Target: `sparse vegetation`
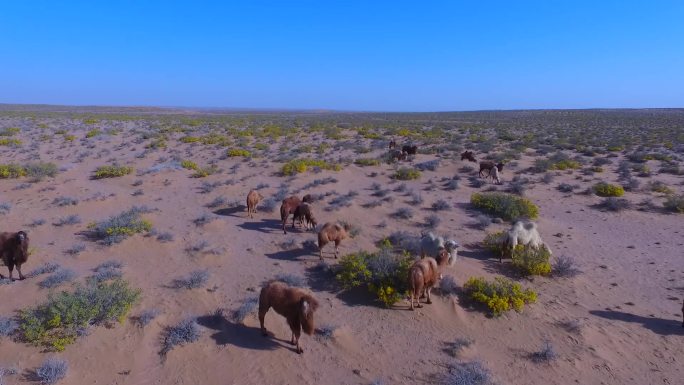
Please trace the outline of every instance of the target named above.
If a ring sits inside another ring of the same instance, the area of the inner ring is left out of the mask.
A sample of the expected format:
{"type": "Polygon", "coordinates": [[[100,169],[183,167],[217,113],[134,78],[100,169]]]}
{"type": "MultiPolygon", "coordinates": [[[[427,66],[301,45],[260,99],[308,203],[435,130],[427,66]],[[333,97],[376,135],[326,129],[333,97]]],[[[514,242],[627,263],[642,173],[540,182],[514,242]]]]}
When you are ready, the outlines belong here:
{"type": "Polygon", "coordinates": [[[615,185],[604,182],[596,183],[592,188],[594,193],[601,197],[619,197],[624,195],[624,190],[622,186],[615,185]]]}
{"type": "Polygon", "coordinates": [[[88,225],[89,233],[89,237],[95,240],[100,241],[107,245],[121,242],[124,239],[137,233],[149,232],[152,228],[151,222],[140,218],[140,214],[148,211],[144,208],[140,207],[134,207],[129,210],[108,218],[101,222],[92,223],[88,225]]]}
{"type": "Polygon", "coordinates": [[[127,166],[107,165],[105,166],[101,166],[96,169],[93,174],[93,179],[97,179],[112,178],[124,176],[129,174],[133,172],[133,168],[127,166]]]}
{"type": "Polygon", "coordinates": [[[56,358],[52,357],[45,360],[41,366],[37,368],[35,372],[37,377],[42,384],[49,384],[47,385],[55,384],[65,378],[68,371],[68,364],[66,361],[56,358]]]}
{"type": "Polygon", "coordinates": [[[491,215],[501,217],[502,219],[512,221],[523,218],[533,219],[537,218],[539,210],[537,206],[528,199],[513,194],[498,192],[487,192],[483,193],[475,193],[471,195],[471,203],[475,207],[482,210],[491,215]]]}
{"type": "Polygon", "coordinates": [[[310,168],[317,168],[325,170],[331,170],[338,171],[342,169],[342,165],[330,163],[323,160],[317,160],[309,158],[304,158],[302,159],[298,159],[292,160],[284,164],[281,169],[282,174],[286,176],[294,175],[300,173],[306,172],[310,168]]]}
{"type": "Polygon", "coordinates": [[[387,307],[391,306],[402,298],[408,289],[406,279],[409,268],[413,260],[407,253],[395,254],[388,248],[384,248],[375,253],[361,252],[347,255],[341,258],[339,271],[336,277],[344,289],[350,289],[354,287],[365,286],[368,290],[376,295],[377,299],[387,307]]]}
{"type": "Polygon", "coordinates": [[[411,168],[401,167],[403,168],[398,169],[394,175],[393,176],[394,179],[401,180],[414,180],[420,178],[421,174],[419,170],[411,168]]]}
{"type": "Polygon", "coordinates": [[[200,336],[200,329],[194,318],[189,318],[182,321],[176,325],[167,327],[164,332],[162,346],[160,354],[163,358],[173,349],[177,346],[180,346],[197,341],[200,336]]]}
{"type": "Polygon", "coordinates": [[[536,302],[537,296],[535,292],[530,289],[523,290],[519,284],[502,277],[497,277],[492,281],[488,281],[484,278],[480,277],[472,277],[464,284],[464,288],[469,298],[486,306],[495,317],[511,309],[521,312],[526,304],[532,303],[536,302]]]}
{"type": "Polygon", "coordinates": [[[23,339],[30,343],[44,346],[50,349],[60,351],[73,342],[86,329],[91,326],[96,326],[112,320],[122,321],[133,305],[137,303],[140,297],[140,291],[129,287],[126,281],[118,279],[109,282],[91,283],[85,286],[78,286],[74,292],[63,291],[49,296],[48,301],[36,307],[21,311],[20,318],[20,326],[23,339]]]}

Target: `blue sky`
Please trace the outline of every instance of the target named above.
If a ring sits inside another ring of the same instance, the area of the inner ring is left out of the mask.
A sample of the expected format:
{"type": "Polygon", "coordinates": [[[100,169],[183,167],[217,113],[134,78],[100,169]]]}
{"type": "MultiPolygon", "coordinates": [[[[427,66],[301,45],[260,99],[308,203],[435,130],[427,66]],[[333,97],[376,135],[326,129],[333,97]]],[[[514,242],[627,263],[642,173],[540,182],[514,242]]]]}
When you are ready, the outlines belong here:
{"type": "Polygon", "coordinates": [[[316,108],[351,110],[414,111],[539,108],[684,107],[684,1],[400,1],[214,1],[0,1],[0,103],[35,103],[92,105],[136,105],[255,108],[316,108]]]}

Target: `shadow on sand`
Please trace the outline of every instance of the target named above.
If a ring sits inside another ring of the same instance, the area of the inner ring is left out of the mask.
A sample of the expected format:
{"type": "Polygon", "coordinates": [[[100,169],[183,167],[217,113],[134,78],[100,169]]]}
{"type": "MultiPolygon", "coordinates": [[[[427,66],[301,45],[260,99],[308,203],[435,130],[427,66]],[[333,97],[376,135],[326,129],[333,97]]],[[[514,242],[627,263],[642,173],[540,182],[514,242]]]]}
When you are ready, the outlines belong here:
{"type": "MultiPolygon", "coordinates": [[[[264,337],[261,332],[260,328],[247,326],[242,324],[236,324],[226,319],[223,315],[213,314],[198,317],[196,322],[202,326],[215,331],[211,336],[217,345],[231,345],[247,349],[256,350],[272,350],[283,347],[287,348],[294,352],[295,348],[287,340],[276,338],[270,333],[268,337],[264,337]]],[[[267,320],[270,317],[279,317],[272,311],[267,314],[267,320]]]]}
{"type": "Polygon", "coordinates": [[[263,219],[259,220],[256,220],[239,224],[237,226],[246,230],[253,230],[262,232],[267,233],[282,233],[282,225],[280,220],[274,219],[263,219]]]}
{"type": "Polygon", "coordinates": [[[246,206],[241,205],[229,208],[224,208],[213,211],[214,214],[222,216],[232,216],[236,217],[247,218],[246,206]]]}
{"type": "Polygon", "coordinates": [[[612,320],[634,323],[640,323],[644,328],[648,329],[657,334],[666,336],[667,335],[684,335],[684,329],[680,320],[665,319],[652,317],[645,317],[625,312],[610,310],[591,310],[589,313],[596,316],[612,320]]]}

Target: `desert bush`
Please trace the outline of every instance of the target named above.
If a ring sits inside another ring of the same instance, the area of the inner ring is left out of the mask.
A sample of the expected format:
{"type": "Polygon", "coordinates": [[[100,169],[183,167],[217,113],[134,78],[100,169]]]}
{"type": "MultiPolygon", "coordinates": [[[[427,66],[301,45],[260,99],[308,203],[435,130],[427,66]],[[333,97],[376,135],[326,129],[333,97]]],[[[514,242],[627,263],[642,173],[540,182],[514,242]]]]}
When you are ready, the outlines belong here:
{"type": "Polygon", "coordinates": [[[421,174],[419,170],[411,168],[401,167],[403,168],[398,169],[392,177],[395,179],[400,180],[414,180],[420,178],[421,174]]]}
{"type": "Polygon", "coordinates": [[[25,168],[19,165],[15,164],[0,164],[0,179],[9,179],[18,178],[24,176],[26,176],[26,172],[25,168]]]}
{"type": "Polygon", "coordinates": [[[452,276],[448,275],[442,278],[439,282],[439,289],[442,294],[447,295],[452,295],[457,293],[459,289],[458,283],[452,276]]]}
{"type": "Polygon", "coordinates": [[[490,371],[479,361],[470,361],[472,362],[457,363],[449,366],[448,371],[439,384],[446,385],[495,385],[495,382],[492,380],[490,371]]]}
{"type": "Polygon", "coordinates": [[[544,342],[540,350],[531,354],[530,357],[533,361],[538,363],[549,362],[555,360],[558,356],[550,341],[544,341],[544,342]]]}
{"type": "Polygon", "coordinates": [[[440,211],[447,210],[451,209],[451,205],[445,200],[443,199],[439,199],[432,204],[432,209],[436,211],[440,211]]]}
{"type": "Polygon", "coordinates": [[[463,349],[471,346],[474,342],[474,340],[466,338],[460,337],[453,342],[445,342],[446,348],[443,350],[453,357],[458,357],[461,353],[463,349]]]}
{"type": "Polygon", "coordinates": [[[552,267],[552,275],[560,277],[573,277],[581,273],[581,270],[578,268],[574,258],[565,255],[561,255],[561,256],[557,258],[552,267]]]}
{"type": "Polygon", "coordinates": [[[428,170],[431,171],[436,171],[439,166],[440,162],[440,160],[439,159],[435,159],[433,160],[432,160],[416,164],[415,166],[417,170],[424,171],[428,170]]]}
{"type": "Polygon", "coordinates": [[[0,215],[7,215],[11,210],[12,206],[10,203],[4,202],[6,203],[0,203],[0,215]]]}
{"type": "Polygon", "coordinates": [[[17,330],[19,326],[17,322],[13,319],[8,317],[0,316],[0,337],[6,337],[11,335],[17,330]]]}
{"type": "Polygon", "coordinates": [[[107,245],[111,245],[120,242],[126,238],[137,233],[149,232],[152,228],[151,222],[140,218],[140,213],[148,211],[143,207],[134,207],[129,210],[108,218],[104,221],[88,224],[89,231],[88,236],[93,239],[102,242],[107,245]]]}
{"type": "Polygon", "coordinates": [[[114,320],[121,322],[132,307],[140,299],[140,290],[130,288],[126,280],[116,279],[112,281],[99,283],[91,282],[84,286],[78,286],[74,292],[63,291],[57,294],[51,294],[46,302],[33,308],[21,311],[20,316],[20,326],[22,335],[25,341],[46,347],[52,350],[61,351],[86,329],[90,326],[96,326],[114,320]]]}
{"type": "Polygon", "coordinates": [[[182,160],[180,164],[182,168],[190,170],[198,170],[199,168],[198,164],[193,161],[189,160],[182,160]]]}
{"type": "Polygon", "coordinates": [[[174,240],[174,235],[170,232],[164,232],[158,234],[156,239],[161,242],[170,242],[174,240]]]}
{"type": "Polygon", "coordinates": [[[663,182],[659,181],[651,181],[648,185],[648,189],[653,192],[669,195],[674,193],[674,190],[668,186],[668,185],[663,182]]]}
{"type": "Polygon", "coordinates": [[[678,213],[684,213],[684,194],[676,195],[673,194],[668,196],[664,202],[663,205],[666,210],[678,213]]]}
{"type": "Polygon", "coordinates": [[[53,288],[65,283],[73,281],[76,275],[74,271],[67,269],[59,269],[53,273],[42,281],[37,284],[42,288],[53,288]]]}
{"type": "Polygon", "coordinates": [[[102,134],[102,131],[98,129],[93,129],[89,131],[88,131],[85,136],[87,138],[91,138],[99,135],[102,134]]]}
{"type": "Polygon", "coordinates": [[[207,213],[203,214],[199,217],[193,220],[193,223],[197,226],[203,226],[217,219],[217,217],[211,214],[207,213]]]}
{"type": "Polygon", "coordinates": [[[321,169],[338,171],[342,169],[342,166],[339,164],[335,164],[322,160],[317,160],[309,158],[304,158],[302,159],[295,159],[288,162],[283,165],[281,169],[282,174],[286,176],[294,175],[300,173],[306,172],[310,167],[315,167],[321,169]]]}
{"type": "Polygon", "coordinates": [[[5,128],[0,131],[0,136],[12,136],[17,134],[20,133],[21,129],[17,127],[7,127],[9,128],[5,128]]]}
{"type": "Polygon", "coordinates": [[[617,212],[622,211],[626,209],[630,209],[632,205],[627,199],[621,198],[611,197],[607,197],[597,204],[598,208],[610,211],[617,212]]]}
{"type": "Polygon", "coordinates": [[[478,215],[475,219],[475,226],[481,229],[485,229],[490,225],[492,224],[492,218],[486,215],[478,215]]]}
{"type": "Polygon", "coordinates": [[[189,136],[185,136],[178,139],[183,143],[195,143],[200,141],[200,138],[198,137],[189,136]]]}
{"type": "Polygon", "coordinates": [[[414,206],[416,206],[421,205],[424,201],[421,194],[419,192],[415,192],[413,191],[409,194],[411,198],[408,202],[410,204],[414,206]]]}
{"type": "Polygon", "coordinates": [[[283,282],[290,286],[296,287],[300,287],[302,288],[307,287],[306,281],[302,276],[291,274],[281,273],[275,276],[275,280],[283,282]]]}
{"type": "Polygon", "coordinates": [[[520,313],[523,309],[525,304],[534,303],[537,297],[536,293],[530,289],[523,290],[519,284],[502,277],[497,277],[492,281],[488,281],[484,278],[480,277],[471,277],[464,285],[464,289],[469,298],[475,301],[486,305],[494,316],[498,316],[512,308],[520,313]]]}
{"type": "Polygon", "coordinates": [[[441,218],[435,214],[431,214],[425,218],[425,226],[432,229],[436,228],[441,222],[441,218]]]}
{"type": "Polygon", "coordinates": [[[88,279],[94,280],[97,282],[101,282],[113,279],[121,278],[122,274],[120,269],[124,266],[121,262],[113,260],[109,260],[97,266],[94,270],[95,274],[88,279]]]}
{"type": "Polygon", "coordinates": [[[21,140],[14,138],[1,138],[0,141],[0,146],[19,146],[22,144],[21,140]]]}
{"type": "Polygon", "coordinates": [[[496,192],[486,192],[484,193],[475,193],[471,195],[471,204],[477,208],[482,210],[491,215],[503,218],[505,220],[515,220],[521,218],[535,219],[538,215],[538,207],[528,199],[508,193],[496,192]]]}
{"type": "Polygon", "coordinates": [[[544,245],[538,248],[534,248],[529,246],[517,245],[512,254],[512,265],[516,268],[524,275],[548,275],[551,271],[550,259],[551,253],[544,245]]]}
{"type": "Polygon", "coordinates": [[[58,173],[58,167],[54,163],[40,162],[35,162],[31,163],[26,163],[23,167],[27,176],[35,180],[41,180],[47,177],[55,177],[58,173]]]}
{"type": "Polygon", "coordinates": [[[596,184],[592,188],[593,192],[597,195],[601,197],[619,197],[624,195],[624,190],[622,186],[610,184],[605,182],[601,182],[596,184]]]}
{"type": "Polygon", "coordinates": [[[160,354],[163,358],[169,352],[177,346],[180,346],[197,341],[201,334],[200,329],[194,318],[188,318],[176,325],[167,327],[164,331],[163,338],[162,347],[160,354]]]}
{"type": "Polygon", "coordinates": [[[231,318],[234,322],[239,324],[243,323],[246,318],[251,314],[255,314],[258,307],[259,297],[250,297],[243,300],[238,308],[231,313],[231,318]]]}
{"type": "Polygon", "coordinates": [[[398,209],[393,213],[390,215],[394,218],[403,219],[411,219],[413,216],[413,212],[410,208],[406,207],[403,207],[398,209]]]}
{"type": "Polygon", "coordinates": [[[626,191],[630,191],[633,192],[638,190],[641,184],[641,182],[637,179],[630,177],[628,177],[623,185],[623,187],[626,191]]]}
{"type": "Polygon", "coordinates": [[[79,215],[73,214],[74,215],[69,215],[65,217],[58,218],[58,220],[52,224],[55,226],[59,227],[67,225],[73,225],[81,223],[82,221],[79,215]]]}
{"type": "Polygon", "coordinates": [[[189,289],[196,289],[205,286],[209,279],[210,275],[209,270],[197,270],[190,272],[187,276],[179,278],[173,280],[171,287],[178,289],[182,288],[189,289]]]}
{"type": "Polygon", "coordinates": [[[230,157],[251,157],[251,152],[247,150],[243,149],[240,149],[234,148],[227,151],[227,156],[230,157]]]}
{"type": "Polygon", "coordinates": [[[336,278],[344,289],[364,286],[371,292],[375,294],[378,300],[388,307],[400,300],[408,288],[406,280],[410,266],[413,261],[409,254],[405,253],[395,254],[388,248],[384,248],[375,253],[361,252],[347,255],[341,258],[340,265],[336,278]]]}
{"type": "Polygon", "coordinates": [[[135,320],[139,327],[143,328],[146,326],[153,320],[161,313],[158,309],[148,309],[141,312],[137,317],[136,315],[135,320]]]}
{"type": "Polygon", "coordinates": [[[44,274],[48,273],[52,273],[61,267],[58,264],[50,262],[46,263],[45,263],[37,268],[36,268],[27,274],[28,277],[33,277],[44,274]]]}
{"type": "Polygon", "coordinates": [[[41,366],[36,369],[35,373],[37,378],[41,384],[49,384],[47,385],[55,384],[63,379],[66,375],[68,371],[68,364],[66,361],[56,358],[52,357],[45,360],[41,366]]]}
{"type": "Polygon", "coordinates": [[[52,203],[54,205],[60,206],[60,207],[73,205],[77,205],[79,201],[76,199],[71,197],[65,196],[62,196],[55,198],[52,203]]]}
{"type": "Polygon", "coordinates": [[[376,166],[380,165],[380,161],[379,159],[371,158],[357,158],[354,163],[360,166],[376,166]]]}
{"type": "Polygon", "coordinates": [[[133,168],[127,166],[107,165],[105,166],[101,166],[96,169],[93,174],[92,179],[99,179],[119,177],[127,175],[133,172],[133,168]]]}
{"type": "Polygon", "coordinates": [[[557,186],[557,190],[564,193],[571,193],[577,186],[565,183],[562,183],[557,186]]]}

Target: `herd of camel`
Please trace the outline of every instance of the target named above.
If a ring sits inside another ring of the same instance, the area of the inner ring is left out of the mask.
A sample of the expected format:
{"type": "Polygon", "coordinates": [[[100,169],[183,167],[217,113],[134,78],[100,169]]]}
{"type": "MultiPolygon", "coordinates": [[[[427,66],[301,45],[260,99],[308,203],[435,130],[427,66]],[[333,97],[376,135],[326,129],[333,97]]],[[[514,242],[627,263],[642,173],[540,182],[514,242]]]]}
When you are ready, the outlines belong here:
{"type": "MultiPolygon", "coordinates": [[[[265,316],[269,309],[273,308],[275,312],[285,317],[292,332],[291,344],[296,346],[296,353],[304,352],[299,342],[302,330],[310,336],[314,331],[314,314],[319,305],[312,293],[304,289],[290,286],[281,281],[268,281],[260,291],[258,315],[263,336],[269,335],[265,326],[265,316]]],[[[416,260],[410,268],[408,274],[410,309],[414,310],[414,304],[421,308],[420,298],[426,297],[426,303],[431,304],[431,290],[442,277],[441,270],[446,266],[453,264],[456,258],[457,242],[427,233],[421,239],[421,259],[416,260]]],[[[28,260],[29,237],[25,231],[0,233],[0,261],[8,268],[10,281],[14,281],[13,271],[16,266],[20,281],[25,279],[20,267],[28,260]]],[[[280,211],[283,232],[287,234],[286,223],[292,215],[292,228],[297,221],[305,230],[315,230],[318,224],[314,214],[312,204],[314,200],[313,195],[307,194],[302,199],[293,195],[282,200],[280,211]]],[[[326,222],[318,232],[319,259],[323,260],[323,248],[330,243],[335,243],[334,257],[337,258],[341,241],[349,237],[350,225],[331,222],[326,222]]],[[[509,248],[520,242],[524,244],[542,244],[535,225],[516,223],[509,231],[504,244],[509,248]]],[[[500,183],[499,174],[502,170],[504,164],[484,160],[480,165],[479,175],[493,178],[496,183],[500,183]]],[[[250,190],[246,199],[248,217],[252,219],[257,212],[257,206],[264,197],[256,190],[250,190]]],[[[408,156],[417,154],[418,145],[403,145],[400,160],[407,160],[408,156]]],[[[472,151],[466,151],[461,154],[461,160],[477,162],[472,151]]],[[[389,145],[390,153],[397,147],[396,143],[393,139],[389,145]]],[[[684,304],[682,310],[684,328],[684,304]]],[[[0,280],[5,278],[0,274],[0,280]]]]}

